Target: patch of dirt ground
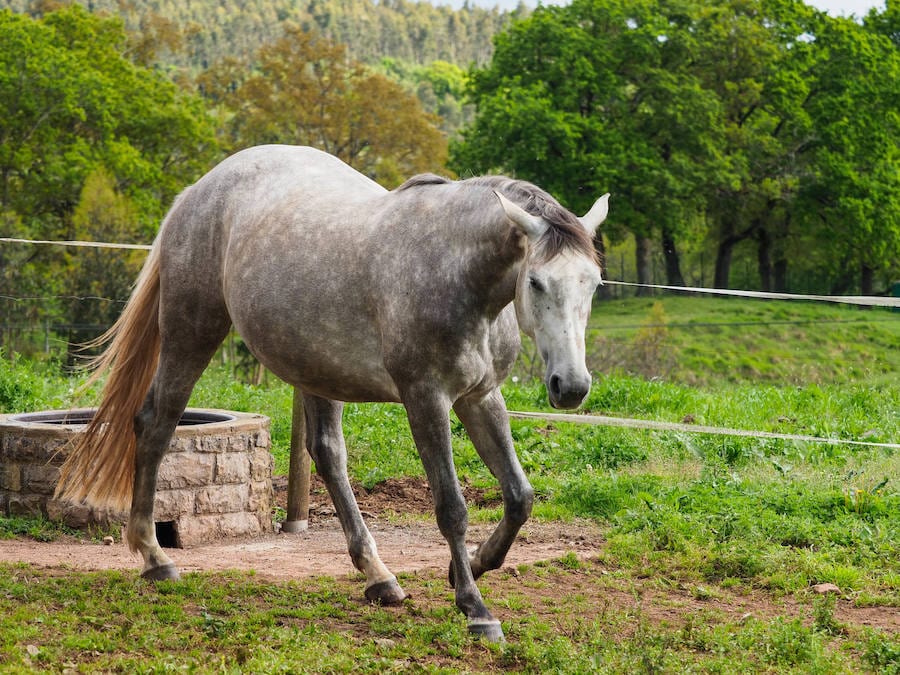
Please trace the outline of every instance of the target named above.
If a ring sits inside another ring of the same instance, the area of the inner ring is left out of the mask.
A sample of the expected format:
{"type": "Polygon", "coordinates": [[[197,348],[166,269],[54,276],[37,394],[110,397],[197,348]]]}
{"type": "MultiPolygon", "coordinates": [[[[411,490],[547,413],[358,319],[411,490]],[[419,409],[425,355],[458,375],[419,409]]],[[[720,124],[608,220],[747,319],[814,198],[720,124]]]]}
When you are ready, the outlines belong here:
{"type": "MultiPolygon", "coordinates": [[[[314,475],[310,495],[310,523],[307,531],[296,534],[276,534],[252,538],[230,539],[183,549],[168,549],[180,572],[235,570],[254,570],[261,577],[283,579],[322,575],[336,576],[355,573],[347,551],[345,539],[324,484],[314,475]]],[[[355,488],[357,499],[384,562],[394,573],[433,569],[447,570],[450,552],[433,519],[430,489],[424,479],[406,478],[387,481],[368,491],[360,487],[355,488]]],[[[142,561],[120,541],[107,545],[62,537],[59,541],[45,543],[22,539],[0,542],[0,562],[25,562],[39,568],[63,568],[77,570],[139,569],[142,561]]],[[[588,523],[561,524],[529,522],[522,530],[507,558],[506,565],[511,566],[558,558],[571,550],[586,558],[600,550],[602,539],[599,529],[588,523]]],[[[468,539],[472,547],[484,540],[493,529],[493,525],[471,524],[468,539]]],[[[468,486],[465,490],[468,503],[489,505],[500,501],[468,486]]],[[[286,478],[275,480],[276,503],[284,508],[286,496],[286,478]]]]}
{"type": "MultiPolygon", "coordinates": [[[[547,589],[529,585],[528,594],[539,605],[537,596],[546,593],[550,607],[553,597],[585,596],[584,612],[601,614],[611,611],[630,613],[650,621],[686,626],[701,616],[716,614],[723,620],[785,616],[811,621],[811,599],[787,596],[777,598],[756,589],[716,589],[708,596],[695,588],[658,579],[621,575],[603,566],[604,537],[599,527],[587,521],[569,523],[528,521],[510,551],[502,570],[485,578],[502,595],[527,582],[516,569],[520,565],[557,560],[572,552],[585,564],[555,577],[547,589]]],[[[182,572],[255,571],[257,577],[284,580],[324,575],[338,577],[357,574],[349,559],[343,534],[323,484],[314,476],[311,492],[310,528],[302,533],[227,540],[168,552],[182,572]]],[[[416,578],[445,577],[449,560],[447,545],[434,522],[430,490],[423,479],[409,478],[388,480],[369,491],[355,486],[356,497],[385,563],[395,573],[415,573],[416,578]]],[[[121,542],[106,545],[64,537],[58,541],[46,543],[23,539],[0,541],[0,563],[22,562],[49,572],[112,570],[140,570],[141,560],[121,542]]],[[[900,633],[900,614],[895,607],[856,607],[844,597],[835,604],[835,619],[845,624],[900,633]]],[[[468,503],[486,507],[500,504],[495,494],[463,485],[468,503]]],[[[487,537],[494,525],[471,524],[468,539],[472,548],[487,537]]],[[[286,479],[275,479],[276,504],[285,507],[286,479]]]]}

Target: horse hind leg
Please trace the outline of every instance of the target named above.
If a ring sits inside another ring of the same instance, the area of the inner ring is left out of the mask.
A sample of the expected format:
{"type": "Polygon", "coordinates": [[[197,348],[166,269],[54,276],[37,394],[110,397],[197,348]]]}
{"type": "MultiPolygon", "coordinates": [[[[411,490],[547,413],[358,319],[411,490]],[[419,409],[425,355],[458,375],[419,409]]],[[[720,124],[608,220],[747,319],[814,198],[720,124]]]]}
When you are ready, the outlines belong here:
{"type": "Polygon", "coordinates": [[[365,597],[371,602],[386,605],[399,604],[407,596],[394,576],[380,559],[375,542],[366,526],[352,491],[347,474],[347,455],[342,430],[341,419],[343,403],[304,394],[303,400],[307,427],[307,443],[318,472],[326,484],[347,541],[349,553],[354,566],[366,575],[365,597]]]}
{"type": "Polygon", "coordinates": [[[156,534],[153,512],[159,467],[194,387],[228,330],[228,322],[212,321],[207,325],[209,338],[201,343],[195,339],[163,338],[159,364],[152,384],[143,404],[134,421],[136,437],[135,471],[132,503],[127,529],[127,540],[131,549],[140,553],[143,559],[142,577],[153,580],[176,579],[180,576],[175,565],[159,544],[156,534]]]}

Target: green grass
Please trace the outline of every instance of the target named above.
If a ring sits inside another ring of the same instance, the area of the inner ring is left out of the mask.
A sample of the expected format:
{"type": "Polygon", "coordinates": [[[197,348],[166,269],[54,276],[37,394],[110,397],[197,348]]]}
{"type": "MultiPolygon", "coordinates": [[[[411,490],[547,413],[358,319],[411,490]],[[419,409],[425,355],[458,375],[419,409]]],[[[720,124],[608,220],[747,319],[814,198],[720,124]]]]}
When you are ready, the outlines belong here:
{"type": "Polygon", "coordinates": [[[592,370],[603,373],[621,370],[649,378],[655,377],[691,385],[750,382],[783,385],[807,385],[813,383],[846,383],[863,381],[896,385],[900,366],[900,314],[882,309],[867,309],[819,303],[706,298],[678,295],[657,298],[636,298],[595,303],[588,336],[588,361],[592,370]]]}
{"type": "MultiPolygon", "coordinates": [[[[496,572],[481,583],[489,602],[503,616],[509,644],[499,648],[471,642],[442,579],[414,576],[403,581],[417,600],[395,611],[361,605],[358,581],[320,579],[294,584],[262,584],[249,575],[194,575],[155,594],[129,574],[55,575],[13,566],[0,571],[0,669],[59,668],[69,662],[84,670],[283,670],[373,671],[744,672],[900,672],[900,642],[887,630],[869,630],[837,614],[853,608],[900,612],[900,452],[886,448],[513,420],[512,431],[521,461],[536,490],[535,518],[546,520],[590,518],[602,528],[607,539],[600,559],[584,562],[569,554],[550,566],[533,566],[515,578],[496,572]],[[755,596],[766,609],[741,620],[721,609],[744,601],[755,596]],[[837,603],[812,598],[808,588],[819,582],[835,582],[842,591],[837,603]],[[670,604],[683,609],[674,622],[658,616],[670,604]],[[560,599],[555,588],[582,588],[560,599]]],[[[666,297],[658,307],[651,300],[614,301],[595,308],[589,350],[597,377],[584,409],[597,414],[896,444],[900,436],[900,315],[799,303],[793,304],[666,297]]],[[[393,476],[423,475],[402,406],[354,404],[346,406],[344,421],[352,478],[367,487],[393,476]]],[[[218,365],[208,369],[193,395],[191,405],[260,412],[270,417],[277,473],[287,471],[292,391],[271,379],[259,388],[237,381],[229,368],[218,365]]],[[[46,366],[0,361],[0,410],[64,406],[74,383],[46,366]]],[[[510,409],[549,410],[543,385],[525,376],[533,367],[526,354],[504,391],[510,409]]],[[[496,485],[454,417],[451,434],[458,471],[464,480],[489,490],[496,485]]],[[[0,536],[52,537],[52,526],[0,518],[0,536]]],[[[473,520],[498,519],[497,509],[473,510],[473,520]]]]}
{"type": "Polygon", "coordinates": [[[380,608],[359,601],[359,580],[323,578],[286,582],[263,581],[250,574],[188,574],[179,582],[145,583],[134,573],[67,573],[63,576],[16,565],[0,567],[0,668],[9,673],[68,668],[82,672],[351,672],[556,672],[563,673],[706,672],[897,672],[900,642],[886,631],[837,622],[834,604],[808,598],[795,605],[772,604],[774,615],[763,615],[758,592],[749,597],[729,590],[703,595],[647,582],[595,562],[573,562],[574,556],[520,568],[515,575],[496,573],[481,583],[486,598],[502,614],[508,642],[503,645],[482,644],[467,636],[464,620],[451,606],[445,580],[432,572],[400,577],[413,596],[398,608],[380,608]]]}

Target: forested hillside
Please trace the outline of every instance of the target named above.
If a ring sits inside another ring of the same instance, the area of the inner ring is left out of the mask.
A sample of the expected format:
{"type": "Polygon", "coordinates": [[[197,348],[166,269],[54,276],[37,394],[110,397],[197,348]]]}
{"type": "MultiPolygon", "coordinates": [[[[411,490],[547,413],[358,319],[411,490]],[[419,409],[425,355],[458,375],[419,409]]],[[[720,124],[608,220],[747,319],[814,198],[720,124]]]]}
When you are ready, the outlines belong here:
{"type": "MultiPolygon", "coordinates": [[[[106,12],[122,16],[129,31],[140,30],[151,38],[156,35],[163,48],[176,47],[179,32],[183,37],[186,49],[168,49],[159,55],[162,61],[194,70],[203,69],[226,57],[249,58],[261,45],[283,36],[285,22],[291,22],[305,29],[315,28],[332,41],[347,45],[349,56],[371,65],[385,58],[423,65],[439,59],[463,66],[486,63],[492,55],[492,36],[508,24],[511,17],[527,13],[524,6],[513,12],[470,6],[457,10],[423,1],[396,0],[247,0],[226,3],[218,0],[80,0],[91,12],[106,12]]],[[[55,0],[0,0],[0,8],[9,8],[18,13],[42,13],[66,3],[55,0]]]]}

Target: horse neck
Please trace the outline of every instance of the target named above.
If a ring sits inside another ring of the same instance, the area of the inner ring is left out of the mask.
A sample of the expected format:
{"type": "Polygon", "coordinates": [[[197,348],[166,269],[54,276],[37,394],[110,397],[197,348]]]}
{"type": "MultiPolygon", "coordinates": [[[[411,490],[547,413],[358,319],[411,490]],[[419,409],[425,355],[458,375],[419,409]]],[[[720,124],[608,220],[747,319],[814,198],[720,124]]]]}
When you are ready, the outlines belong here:
{"type": "Polygon", "coordinates": [[[385,217],[392,221],[421,223],[416,229],[425,240],[440,240],[444,243],[438,248],[424,246],[432,252],[419,259],[419,264],[427,264],[433,273],[442,277],[452,284],[459,283],[469,291],[469,297],[482,307],[484,316],[497,316],[515,298],[518,275],[528,252],[527,238],[507,224],[504,218],[496,221],[484,215],[488,208],[496,208],[496,197],[492,194],[482,195],[480,202],[465,195],[467,187],[459,182],[443,185],[429,185],[422,188],[425,192],[391,193],[386,199],[391,208],[385,212],[385,217]],[[423,194],[430,196],[437,195],[423,205],[423,194]],[[449,239],[446,233],[456,233],[449,239]],[[423,223],[423,213],[428,216],[423,223]]]}
{"type": "Polygon", "coordinates": [[[466,266],[467,284],[471,288],[483,289],[487,313],[492,316],[499,314],[507,305],[514,301],[519,283],[519,277],[526,264],[527,249],[523,237],[512,231],[507,231],[480,247],[477,253],[472,255],[466,266]]]}

